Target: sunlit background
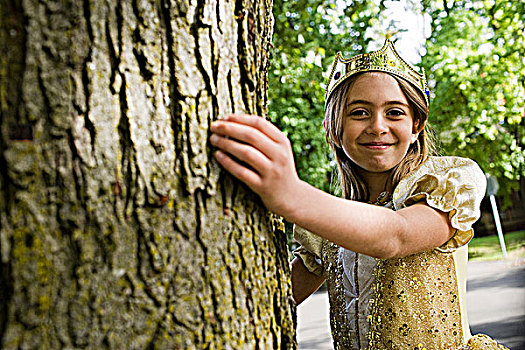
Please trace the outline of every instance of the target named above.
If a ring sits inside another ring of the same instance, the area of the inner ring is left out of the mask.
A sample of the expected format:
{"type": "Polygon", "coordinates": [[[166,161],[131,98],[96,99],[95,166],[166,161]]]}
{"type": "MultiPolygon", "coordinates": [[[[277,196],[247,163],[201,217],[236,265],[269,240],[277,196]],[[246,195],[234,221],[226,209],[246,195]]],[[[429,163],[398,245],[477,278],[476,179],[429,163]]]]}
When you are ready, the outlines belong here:
{"type": "MultiPolygon", "coordinates": [[[[291,138],[299,174],[303,179],[320,188],[338,194],[334,173],[335,165],[324,139],[322,124],[325,88],[330,66],[336,53],[340,50],[346,57],[380,48],[387,34],[391,36],[401,54],[409,63],[425,69],[431,91],[431,101],[429,123],[437,136],[440,154],[462,156],[475,160],[483,170],[497,179],[499,186],[496,198],[501,210],[503,227],[508,231],[521,230],[525,225],[525,185],[524,126],[525,42],[523,34],[525,27],[525,1],[419,1],[413,0],[391,1],[311,0],[284,1],[274,1],[275,30],[271,64],[269,71],[269,117],[291,138]]],[[[494,233],[494,223],[489,202],[482,203],[483,215],[476,228],[479,235],[494,233]]]]}

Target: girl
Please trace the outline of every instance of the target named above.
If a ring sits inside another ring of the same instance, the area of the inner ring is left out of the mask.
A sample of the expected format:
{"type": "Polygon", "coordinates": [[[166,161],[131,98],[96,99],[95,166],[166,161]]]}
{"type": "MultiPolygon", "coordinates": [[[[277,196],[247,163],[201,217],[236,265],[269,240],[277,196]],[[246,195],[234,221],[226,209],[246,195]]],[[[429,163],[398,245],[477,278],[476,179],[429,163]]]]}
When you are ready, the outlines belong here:
{"type": "Polygon", "coordinates": [[[315,188],[300,180],[296,172],[289,140],[275,127],[263,118],[246,115],[231,115],[211,124],[211,142],[217,149],[216,158],[223,167],[257,193],[268,208],[296,225],[294,235],[301,245],[292,264],[292,280],[294,298],[298,304],[312,293],[327,279],[333,340],[335,349],[504,349],[485,335],[470,338],[465,309],[466,251],[464,247],[473,236],[472,224],[479,218],[479,205],[485,191],[485,177],[474,161],[453,157],[430,157],[431,148],[425,128],[428,112],[428,91],[425,78],[400,58],[391,42],[387,39],[383,48],[375,52],[346,59],[337,54],[325,96],[325,125],[326,138],[338,163],[343,198],[334,197],[315,188]]]}

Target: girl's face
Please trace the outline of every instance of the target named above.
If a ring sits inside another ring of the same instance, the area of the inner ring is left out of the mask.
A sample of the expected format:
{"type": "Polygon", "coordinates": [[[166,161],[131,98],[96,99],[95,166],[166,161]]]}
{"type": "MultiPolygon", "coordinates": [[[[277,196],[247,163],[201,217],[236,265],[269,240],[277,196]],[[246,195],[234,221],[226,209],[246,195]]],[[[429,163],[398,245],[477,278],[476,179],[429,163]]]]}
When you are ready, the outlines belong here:
{"type": "Polygon", "coordinates": [[[388,74],[379,72],[371,72],[358,77],[349,90],[342,118],[343,133],[342,138],[342,147],[348,157],[365,172],[377,173],[386,172],[394,168],[405,156],[410,145],[417,140],[418,133],[415,129],[413,119],[413,112],[405,96],[396,80],[388,74]]]}

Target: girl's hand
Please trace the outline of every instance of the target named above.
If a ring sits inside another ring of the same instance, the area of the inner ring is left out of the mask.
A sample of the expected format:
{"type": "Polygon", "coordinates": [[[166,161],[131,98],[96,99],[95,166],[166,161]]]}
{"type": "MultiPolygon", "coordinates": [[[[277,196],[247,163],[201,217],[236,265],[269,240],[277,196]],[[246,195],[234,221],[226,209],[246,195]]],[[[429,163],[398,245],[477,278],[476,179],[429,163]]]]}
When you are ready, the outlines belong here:
{"type": "Polygon", "coordinates": [[[249,115],[229,115],[211,124],[212,135],[210,139],[212,145],[219,149],[215,154],[217,161],[229,172],[248,186],[261,197],[268,209],[285,217],[291,208],[294,197],[294,192],[300,188],[301,182],[296,172],[290,142],[282,132],[268,121],[260,117],[249,115]]]}
{"type": "MultiPolygon", "coordinates": [[[[418,203],[396,211],[386,208],[335,197],[313,187],[298,178],[295,168],[290,143],[286,137],[271,123],[259,117],[247,115],[230,115],[211,124],[211,143],[219,149],[215,154],[218,161],[226,170],[245,183],[260,196],[268,209],[284,217],[289,221],[340,246],[353,251],[382,259],[405,256],[438,247],[451,238],[456,230],[451,225],[447,214],[422,203],[418,203]]],[[[312,285],[308,285],[306,290],[294,290],[297,300],[308,294],[312,285]]]]}

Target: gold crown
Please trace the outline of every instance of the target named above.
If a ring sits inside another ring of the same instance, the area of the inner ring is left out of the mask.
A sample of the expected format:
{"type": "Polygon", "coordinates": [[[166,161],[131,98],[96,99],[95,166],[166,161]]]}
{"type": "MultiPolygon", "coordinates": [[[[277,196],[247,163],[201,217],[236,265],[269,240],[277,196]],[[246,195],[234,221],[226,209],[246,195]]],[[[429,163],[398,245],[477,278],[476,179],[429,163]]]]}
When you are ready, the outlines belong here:
{"type": "Polygon", "coordinates": [[[416,87],[423,95],[428,107],[429,103],[429,91],[424,71],[420,73],[402,59],[396,50],[392,42],[387,38],[383,46],[380,50],[366,54],[360,54],[351,58],[343,58],[341,52],[337,53],[333,64],[325,94],[325,105],[335,88],[348,78],[358,73],[372,71],[381,71],[395,75],[407,81],[416,87]]]}

